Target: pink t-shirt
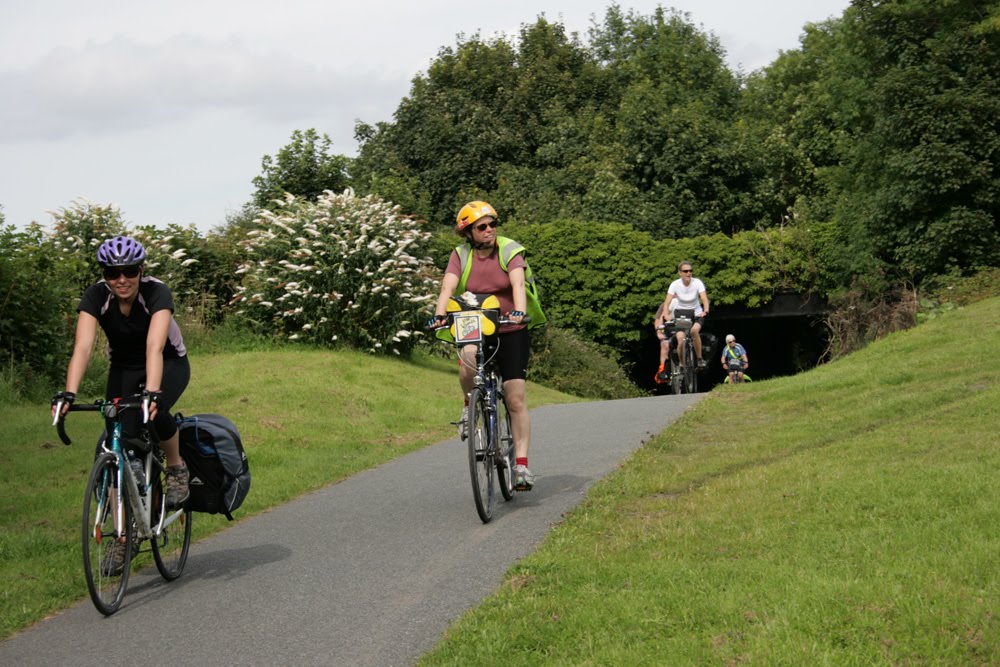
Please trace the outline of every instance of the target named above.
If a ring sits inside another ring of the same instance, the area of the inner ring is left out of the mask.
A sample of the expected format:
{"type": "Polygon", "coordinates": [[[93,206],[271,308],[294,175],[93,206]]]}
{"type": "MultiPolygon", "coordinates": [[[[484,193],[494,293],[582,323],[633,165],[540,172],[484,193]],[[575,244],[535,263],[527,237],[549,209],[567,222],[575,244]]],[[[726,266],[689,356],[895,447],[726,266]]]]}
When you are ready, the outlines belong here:
{"type": "MultiPolygon", "coordinates": [[[[487,259],[481,259],[473,253],[470,259],[472,263],[465,290],[477,294],[494,294],[501,303],[501,312],[505,314],[514,309],[513,292],[509,276],[500,265],[498,253],[495,248],[493,253],[487,259]]],[[[462,272],[460,259],[457,252],[452,251],[446,271],[461,278],[462,272]]],[[[508,270],[519,268],[525,268],[526,264],[522,256],[518,253],[508,263],[508,270]]],[[[503,333],[517,330],[525,327],[525,325],[505,325],[499,330],[503,333]]]]}

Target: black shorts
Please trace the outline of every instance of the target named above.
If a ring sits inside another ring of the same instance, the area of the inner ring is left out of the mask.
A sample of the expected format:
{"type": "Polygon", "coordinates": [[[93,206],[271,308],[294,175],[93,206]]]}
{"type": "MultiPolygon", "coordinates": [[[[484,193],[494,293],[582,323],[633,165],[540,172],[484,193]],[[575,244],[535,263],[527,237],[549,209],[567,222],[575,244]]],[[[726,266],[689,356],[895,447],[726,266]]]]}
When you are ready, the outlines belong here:
{"type": "Polygon", "coordinates": [[[495,353],[495,358],[500,374],[504,381],[517,379],[526,380],[530,348],[530,335],[526,327],[507,333],[502,333],[486,341],[484,351],[486,359],[490,359],[495,353]]]}
{"type": "MultiPolygon", "coordinates": [[[[190,366],[188,360],[186,356],[164,360],[161,384],[161,398],[158,402],[157,416],[153,421],[155,434],[160,440],[167,440],[177,432],[177,425],[169,411],[179,398],[187,386],[190,379],[190,366]]],[[[144,368],[136,369],[111,366],[107,382],[105,397],[109,399],[131,396],[139,392],[139,386],[145,383],[146,372],[144,368]]],[[[127,435],[136,435],[141,424],[141,416],[136,412],[124,413],[123,429],[127,435]]]]}

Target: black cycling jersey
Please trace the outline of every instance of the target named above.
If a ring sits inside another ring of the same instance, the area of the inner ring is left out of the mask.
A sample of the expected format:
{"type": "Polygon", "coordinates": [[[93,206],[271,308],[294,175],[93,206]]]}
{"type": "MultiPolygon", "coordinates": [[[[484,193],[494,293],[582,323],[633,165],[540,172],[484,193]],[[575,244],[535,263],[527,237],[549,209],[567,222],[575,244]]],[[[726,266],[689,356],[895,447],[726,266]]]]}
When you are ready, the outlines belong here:
{"type": "MultiPolygon", "coordinates": [[[[127,318],[123,315],[109,286],[103,281],[90,286],[85,291],[76,310],[95,316],[108,339],[108,354],[113,366],[132,368],[146,368],[146,340],[153,314],[161,310],[175,311],[171,292],[167,286],[156,278],[145,276],[140,281],[137,297],[127,318]]],[[[165,360],[186,356],[186,350],[180,330],[172,317],[163,354],[165,360]]]]}

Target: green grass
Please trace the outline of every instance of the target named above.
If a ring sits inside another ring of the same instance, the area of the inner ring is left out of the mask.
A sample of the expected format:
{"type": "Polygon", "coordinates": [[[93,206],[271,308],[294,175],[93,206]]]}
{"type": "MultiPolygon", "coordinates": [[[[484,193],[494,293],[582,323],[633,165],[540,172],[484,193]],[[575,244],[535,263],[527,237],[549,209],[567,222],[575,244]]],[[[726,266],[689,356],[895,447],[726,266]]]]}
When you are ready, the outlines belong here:
{"type": "MultiPolygon", "coordinates": [[[[215,411],[232,419],[240,428],[251,465],[252,491],[236,515],[239,520],[454,434],[449,422],[458,416],[460,398],[454,361],[418,356],[411,362],[374,357],[356,352],[288,348],[269,351],[192,355],[192,382],[176,409],[186,414],[215,411]]],[[[86,595],[80,556],[80,517],[83,493],[101,423],[93,413],[74,413],[66,423],[74,446],[63,446],[50,422],[47,404],[0,405],[4,436],[0,441],[0,596],[0,639],[86,595]]],[[[533,406],[577,399],[532,384],[528,399],[533,406]]],[[[224,517],[198,514],[194,526],[195,539],[228,526],[224,517]]]]}
{"type": "MultiPolygon", "coordinates": [[[[983,361],[1000,346],[1000,298],[963,307],[807,374],[717,390],[592,490],[585,501],[555,528],[539,550],[512,568],[498,592],[459,620],[423,665],[996,665],[1000,658],[1000,371],[983,361]]],[[[197,357],[194,382],[181,407],[188,412],[213,410],[232,417],[244,430],[255,478],[242,518],[380,461],[448,436],[457,401],[453,363],[428,358],[412,364],[343,352],[309,352],[294,350],[197,357]]],[[[41,405],[0,410],[6,436],[0,477],[0,612],[4,635],[85,594],[79,563],[78,510],[96,426],[79,414],[70,426],[79,446],[57,446],[41,405]]],[[[198,534],[225,527],[225,520],[199,515],[198,534]]],[[[565,398],[534,386],[529,394],[534,405],[565,398]]]]}
{"type": "Polygon", "coordinates": [[[1000,665],[1000,371],[983,360],[1000,347],[1000,299],[992,298],[892,336],[846,358],[795,377],[717,389],[676,424],[637,452],[620,470],[596,486],[535,553],[511,569],[498,593],[459,620],[422,665],[1000,665]]]}

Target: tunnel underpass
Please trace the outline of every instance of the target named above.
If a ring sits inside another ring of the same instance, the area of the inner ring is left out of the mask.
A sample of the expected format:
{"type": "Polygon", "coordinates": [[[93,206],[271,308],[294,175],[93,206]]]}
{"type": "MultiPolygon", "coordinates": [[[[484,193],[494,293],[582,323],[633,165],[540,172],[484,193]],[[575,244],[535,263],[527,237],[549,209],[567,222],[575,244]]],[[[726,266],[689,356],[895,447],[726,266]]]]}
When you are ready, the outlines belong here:
{"type": "MultiPolygon", "coordinates": [[[[745,306],[713,306],[702,329],[716,338],[710,356],[706,356],[709,366],[699,377],[699,391],[707,391],[725,380],[726,375],[719,362],[726,335],[731,333],[746,350],[750,363],[748,375],[755,380],[791,375],[813,367],[821,360],[828,344],[828,334],[823,318],[827,305],[816,296],[793,293],[783,293],[777,295],[767,306],[760,308],[749,308],[745,306]]],[[[657,393],[667,393],[665,385],[657,385],[653,379],[658,363],[658,342],[651,330],[644,334],[643,353],[633,370],[633,380],[641,387],[657,393]]]]}

